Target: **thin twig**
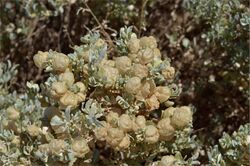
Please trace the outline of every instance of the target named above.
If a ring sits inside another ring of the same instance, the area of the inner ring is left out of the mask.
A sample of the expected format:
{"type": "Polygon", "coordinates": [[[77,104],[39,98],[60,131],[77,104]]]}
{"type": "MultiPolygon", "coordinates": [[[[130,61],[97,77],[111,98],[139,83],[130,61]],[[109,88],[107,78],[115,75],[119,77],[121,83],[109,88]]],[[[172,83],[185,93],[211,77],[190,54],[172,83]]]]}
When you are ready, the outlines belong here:
{"type": "Polygon", "coordinates": [[[31,38],[33,38],[31,37],[35,34],[35,30],[37,27],[39,20],[37,17],[31,24],[29,27],[29,29],[31,29],[28,34],[26,39],[27,41],[31,38]]]}
{"type": "Polygon", "coordinates": [[[147,3],[149,1],[147,0],[143,0],[140,13],[139,24],[139,35],[141,35],[142,25],[145,19],[144,11],[147,3]]]}
{"type": "Polygon", "coordinates": [[[74,46],[74,42],[72,40],[70,36],[69,29],[70,29],[69,26],[70,18],[71,6],[73,5],[70,4],[67,8],[67,14],[65,20],[66,25],[64,27],[64,32],[65,32],[71,46],[74,46]]]}
{"type": "Polygon", "coordinates": [[[118,33],[117,32],[115,29],[108,27],[105,29],[109,30],[114,33],[118,33]]]}
{"type": "MultiPolygon", "coordinates": [[[[58,51],[61,52],[61,48],[60,44],[61,38],[60,36],[62,31],[62,24],[60,24],[60,29],[58,33],[57,34],[57,43],[58,51]]],[[[61,22],[63,22],[63,19],[61,14],[60,21],[61,22]]]]}
{"type": "Polygon", "coordinates": [[[102,31],[102,33],[108,40],[108,41],[112,48],[115,48],[115,46],[109,34],[108,34],[103,26],[99,21],[96,16],[92,11],[88,5],[86,1],[85,0],[84,4],[86,8],[87,8],[89,13],[91,14],[94,19],[100,27],[102,31]]]}

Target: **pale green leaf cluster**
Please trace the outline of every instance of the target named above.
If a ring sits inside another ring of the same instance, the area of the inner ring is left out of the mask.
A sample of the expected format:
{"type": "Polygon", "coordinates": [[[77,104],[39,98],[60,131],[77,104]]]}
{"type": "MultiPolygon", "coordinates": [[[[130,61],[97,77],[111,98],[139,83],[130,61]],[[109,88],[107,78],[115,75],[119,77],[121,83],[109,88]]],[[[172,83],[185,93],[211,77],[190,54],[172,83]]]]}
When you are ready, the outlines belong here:
{"type": "Polygon", "coordinates": [[[243,125],[236,131],[230,136],[229,134],[225,133],[223,135],[221,139],[219,139],[219,145],[214,146],[211,150],[208,151],[209,163],[209,165],[214,166],[218,165],[227,166],[236,166],[249,165],[250,155],[250,123],[243,125]]]}

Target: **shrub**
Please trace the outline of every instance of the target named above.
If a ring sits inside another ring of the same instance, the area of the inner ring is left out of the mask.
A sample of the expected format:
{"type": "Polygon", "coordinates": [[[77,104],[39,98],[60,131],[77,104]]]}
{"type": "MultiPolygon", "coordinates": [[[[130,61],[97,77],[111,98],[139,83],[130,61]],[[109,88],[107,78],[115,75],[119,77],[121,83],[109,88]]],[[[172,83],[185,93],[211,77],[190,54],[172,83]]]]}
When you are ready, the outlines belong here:
{"type": "Polygon", "coordinates": [[[119,47],[109,49],[114,45],[108,45],[97,32],[92,32],[81,39],[85,43],[74,47],[75,52],[67,55],[53,51],[43,52],[39,51],[33,58],[37,66],[50,74],[47,80],[39,86],[29,82],[28,84],[29,93],[23,96],[17,96],[2,109],[1,113],[6,116],[1,116],[1,163],[5,165],[17,164],[26,165],[42,163],[50,165],[58,163],[71,165],[78,163],[101,163],[106,165],[121,164],[153,164],[154,159],[160,158],[161,154],[176,155],[176,161],[181,164],[188,163],[200,163],[191,154],[183,158],[181,153],[187,150],[191,152],[198,147],[195,137],[191,137],[192,127],[192,108],[188,106],[180,107],[173,107],[173,100],[178,93],[177,86],[173,83],[174,71],[168,59],[162,60],[155,38],[151,36],[139,38],[128,28],[121,28],[120,37],[115,41],[108,41],[116,43],[119,47]],[[110,51],[115,51],[115,56],[109,57],[110,51]],[[103,160],[101,155],[108,155],[103,160]],[[130,42],[139,43],[132,46],[130,42]],[[142,76],[137,70],[142,70],[142,76]],[[126,50],[121,52],[118,50],[126,50]]]}

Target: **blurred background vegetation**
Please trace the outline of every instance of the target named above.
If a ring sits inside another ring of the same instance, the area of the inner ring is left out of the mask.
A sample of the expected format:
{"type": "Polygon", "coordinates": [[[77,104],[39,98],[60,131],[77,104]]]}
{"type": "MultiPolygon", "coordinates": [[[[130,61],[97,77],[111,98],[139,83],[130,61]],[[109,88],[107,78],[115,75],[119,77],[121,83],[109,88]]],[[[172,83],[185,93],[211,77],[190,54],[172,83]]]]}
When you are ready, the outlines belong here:
{"type": "Polygon", "coordinates": [[[52,49],[66,54],[72,52],[73,46],[80,43],[80,37],[84,36],[89,30],[99,30],[104,37],[109,37],[123,26],[132,26],[137,35],[152,35],[157,38],[159,47],[164,57],[170,58],[174,67],[178,69],[177,76],[178,84],[182,89],[182,94],[178,99],[178,104],[183,105],[191,103],[196,109],[194,125],[195,132],[206,147],[215,145],[224,132],[231,133],[249,121],[249,49],[250,41],[249,36],[250,12],[248,0],[124,0],[11,0],[1,0],[0,5],[0,61],[4,62],[8,60],[15,64],[19,64],[17,78],[10,88],[22,93],[25,89],[26,81],[32,80],[38,83],[43,80],[42,73],[33,65],[32,56],[40,50],[45,51],[52,49]]]}

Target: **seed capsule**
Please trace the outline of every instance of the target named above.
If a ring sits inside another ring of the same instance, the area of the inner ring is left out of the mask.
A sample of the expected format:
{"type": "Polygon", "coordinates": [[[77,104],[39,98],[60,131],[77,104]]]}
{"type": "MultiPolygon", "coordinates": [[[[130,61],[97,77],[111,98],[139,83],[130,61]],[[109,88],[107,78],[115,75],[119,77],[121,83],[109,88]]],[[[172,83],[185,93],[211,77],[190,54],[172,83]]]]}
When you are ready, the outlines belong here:
{"type": "Polygon", "coordinates": [[[103,65],[105,66],[101,66],[99,69],[98,75],[101,79],[102,78],[103,81],[105,85],[105,88],[110,88],[114,86],[119,76],[119,72],[118,69],[107,65],[103,65]]]}
{"type": "Polygon", "coordinates": [[[72,92],[69,91],[65,93],[60,99],[60,106],[63,108],[69,107],[74,108],[76,108],[78,105],[79,98],[78,98],[77,94],[75,94],[72,92]]]}
{"type": "Polygon", "coordinates": [[[131,60],[126,56],[120,56],[122,57],[117,57],[115,60],[115,65],[117,69],[118,69],[120,73],[124,73],[128,71],[130,69],[132,61],[131,63],[131,60]]]}
{"type": "Polygon", "coordinates": [[[74,75],[71,71],[67,71],[65,72],[60,74],[59,77],[59,81],[61,82],[65,82],[68,87],[70,87],[74,84],[75,80],[74,75]]]}
{"type": "Polygon", "coordinates": [[[152,48],[153,49],[157,47],[157,43],[154,37],[152,36],[148,36],[150,37],[144,37],[140,38],[140,47],[145,48],[152,48]]]}
{"type": "Polygon", "coordinates": [[[85,156],[90,150],[86,140],[82,138],[78,139],[73,140],[73,141],[71,146],[73,151],[74,156],[79,157],[77,158],[81,158],[85,157],[85,156]]]}
{"type": "Polygon", "coordinates": [[[141,79],[148,76],[148,71],[149,73],[148,68],[148,67],[144,65],[140,64],[137,64],[137,63],[133,65],[130,70],[131,75],[137,77],[141,78],[141,79]]]}
{"type": "Polygon", "coordinates": [[[152,96],[146,99],[146,106],[149,111],[151,111],[159,108],[160,106],[160,104],[156,96],[154,95],[152,95],[152,96]]]}
{"type": "Polygon", "coordinates": [[[132,94],[136,94],[140,88],[141,86],[141,79],[138,77],[133,77],[129,79],[125,85],[125,91],[128,93],[132,94]]]}
{"type": "Polygon", "coordinates": [[[175,128],[179,129],[182,129],[189,124],[192,120],[192,112],[190,107],[186,106],[181,106],[183,107],[177,108],[175,109],[172,117],[171,118],[171,126],[172,124],[175,128]]]}
{"type": "Polygon", "coordinates": [[[140,94],[143,99],[147,98],[152,95],[153,95],[153,94],[155,90],[156,86],[153,80],[146,80],[148,81],[144,81],[140,89],[140,91],[138,94],[139,96],[140,94]]]}
{"type": "Polygon", "coordinates": [[[131,38],[128,42],[128,48],[131,53],[137,53],[139,51],[140,47],[140,40],[136,38],[131,38]]]}
{"type": "Polygon", "coordinates": [[[163,118],[165,119],[161,119],[158,123],[157,126],[160,136],[161,139],[167,141],[169,141],[173,139],[175,133],[175,129],[173,127],[172,125],[171,127],[170,120],[169,118],[163,118]]]}
{"type": "Polygon", "coordinates": [[[118,121],[118,125],[120,129],[121,129],[125,132],[128,132],[132,130],[133,128],[133,123],[130,117],[128,117],[130,116],[126,114],[122,114],[119,119],[118,121]]]}
{"type": "Polygon", "coordinates": [[[121,142],[123,139],[125,135],[123,131],[121,129],[115,128],[109,128],[107,132],[107,136],[106,140],[108,144],[112,146],[114,148],[118,147],[121,142]]]}
{"type": "Polygon", "coordinates": [[[172,80],[174,77],[175,73],[175,69],[172,67],[167,67],[162,70],[162,74],[166,80],[172,80]]]}
{"type": "Polygon", "coordinates": [[[48,57],[48,52],[46,52],[38,51],[38,53],[34,55],[33,60],[35,64],[38,68],[43,69],[45,68],[45,65],[47,61],[48,57]]]}
{"type": "Polygon", "coordinates": [[[135,62],[138,56],[138,54],[136,53],[129,53],[128,56],[133,62],[135,62]]]}
{"type": "Polygon", "coordinates": [[[87,90],[86,85],[85,87],[84,83],[80,82],[76,82],[75,85],[79,88],[79,92],[86,92],[87,90]]]}
{"type": "Polygon", "coordinates": [[[58,98],[64,95],[67,91],[67,87],[65,82],[53,82],[51,88],[50,93],[53,98],[58,98]]]}
{"type": "Polygon", "coordinates": [[[146,120],[144,116],[140,115],[138,116],[137,116],[135,121],[137,125],[141,128],[144,128],[146,125],[146,120]]]}
{"type": "Polygon", "coordinates": [[[60,72],[64,72],[69,66],[69,61],[70,63],[68,56],[67,56],[64,54],[55,52],[53,55],[52,60],[52,66],[53,70],[60,72]]]}
{"type": "Polygon", "coordinates": [[[159,49],[158,48],[154,48],[153,51],[154,56],[154,60],[161,60],[161,53],[159,49]]]}
{"type": "Polygon", "coordinates": [[[123,139],[122,139],[117,148],[119,150],[127,149],[130,145],[130,138],[127,133],[123,139]]]}
{"type": "Polygon", "coordinates": [[[101,122],[103,126],[99,127],[98,127],[94,130],[96,139],[102,141],[106,140],[108,128],[110,127],[110,125],[104,121],[101,122]]]}
{"type": "Polygon", "coordinates": [[[166,101],[170,98],[171,94],[171,91],[169,87],[165,86],[158,86],[160,87],[156,87],[156,89],[155,94],[157,98],[160,102],[161,103],[165,102],[166,101]]]}
{"type": "Polygon", "coordinates": [[[80,102],[84,101],[86,97],[86,93],[87,89],[85,85],[81,82],[76,82],[75,84],[79,89],[78,93],[77,94],[79,102],[80,102]]]}
{"type": "Polygon", "coordinates": [[[174,112],[174,110],[177,108],[171,107],[167,108],[166,110],[162,111],[162,113],[161,117],[164,118],[171,118],[173,116],[174,112]]]}
{"type": "Polygon", "coordinates": [[[140,50],[138,53],[139,62],[142,64],[147,64],[152,62],[154,58],[154,54],[153,50],[149,48],[145,48],[145,49],[140,50]]]}
{"type": "Polygon", "coordinates": [[[119,116],[118,113],[111,111],[107,114],[106,119],[107,123],[108,123],[112,126],[114,127],[117,126],[118,120],[119,120],[119,116]]]}
{"type": "Polygon", "coordinates": [[[158,142],[159,138],[159,133],[156,127],[152,125],[148,125],[150,126],[146,126],[145,131],[145,141],[150,144],[152,144],[158,142]]]}

